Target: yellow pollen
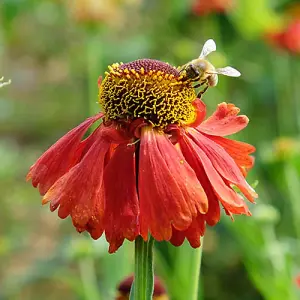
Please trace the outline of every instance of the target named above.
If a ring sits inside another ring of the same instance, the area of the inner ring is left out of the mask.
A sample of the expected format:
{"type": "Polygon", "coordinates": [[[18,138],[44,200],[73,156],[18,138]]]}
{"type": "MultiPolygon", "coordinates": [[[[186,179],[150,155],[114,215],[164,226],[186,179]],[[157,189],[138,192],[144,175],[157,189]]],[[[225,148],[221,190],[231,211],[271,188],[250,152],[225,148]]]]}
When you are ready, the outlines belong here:
{"type": "Polygon", "coordinates": [[[196,95],[190,81],[186,81],[175,68],[165,63],[159,61],[147,59],[143,59],[123,64],[114,64],[108,67],[109,72],[105,72],[105,77],[100,87],[99,94],[99,102],[103,109],[107,119],[114,120],[133,120],[138,118],[142,118],[147,122],[152,125],[163,130],[170,124],[176,124],[180,125],[192,123],[196,117],[195,109],[192,103],[195,99],[196,95]]]}

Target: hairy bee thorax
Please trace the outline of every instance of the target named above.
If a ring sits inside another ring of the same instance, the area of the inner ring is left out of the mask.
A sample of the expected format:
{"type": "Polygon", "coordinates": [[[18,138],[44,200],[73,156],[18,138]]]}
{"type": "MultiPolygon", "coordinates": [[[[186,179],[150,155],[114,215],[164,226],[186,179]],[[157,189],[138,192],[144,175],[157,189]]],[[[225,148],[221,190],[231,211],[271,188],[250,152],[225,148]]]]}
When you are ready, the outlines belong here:
{"type": "Polygon", "coordinates": [[[210,81],[209,79],[213,73],[210,73],[215,71],[215,70],[214,66],[209,62],[207,60],[198,58],[193,60],[189,63],[185,65],[181,68],[181,73],[186,79],[194,82],[197,81],[201,82],[210,81]]]}

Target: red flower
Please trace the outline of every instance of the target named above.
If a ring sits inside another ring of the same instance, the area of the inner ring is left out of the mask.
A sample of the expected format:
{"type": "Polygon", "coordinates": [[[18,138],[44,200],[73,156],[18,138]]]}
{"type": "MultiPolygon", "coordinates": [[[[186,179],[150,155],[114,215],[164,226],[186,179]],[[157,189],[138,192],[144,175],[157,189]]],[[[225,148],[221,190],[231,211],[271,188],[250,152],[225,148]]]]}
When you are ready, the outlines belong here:
{"type": "Polygon", "coordinates": [[[228,215],[237,214],[251,215],[241,195],[232,188],[236,185],[251,203],[257,195],[247,183],[243,175],[253,166],[253,158],[248,155],[256,150],[253,146],[223,137],[238,132],[247,126],[249,119],[245,116],[238,116],[239,109],[232,104],[221,103],[214,114],[205,121],[206,107],[202,101],[197,99],[191,82],[179,74],[176,69],[165,63],[153,60],[144,59],[121,65],[115,64],[110,67],[103,82],[99,84],[99,101],[103,108],[104,112],[88,119],[68,133],[41,156],[31,168],[27,178],[32,180],[33,187],[38,187],[43,197],[42,204],[49,202],[51,211],[58,209],[58,217],[65,218],[70,215],[74,225],[79,232],[88,231],[95,240],[105,232],[106,238],[110,245],[109,252],[114,252],[121,246],[125,238],[132,241],[140,234],[146,241],[149,233],[158,241],[166,240],[175,245],[180,245],[186,237],[193,247],[200,247],[200,237],[204,234],[205,224],[214,225],[220,220],[220,203],[228,215]],[[101,118],[105,119],[90,136],[83,140],[82,138],[90,126],[101,118]]]}
{"type": "Polygon", "coordinates": [[[300,288],[300,274],[299,274],[295,277],[295,281],[297,288],[300,288]]]}
{"type": "MultiPolygon", "coordinates": [[[[134,275],[132,275],[127,277],[122,281],[120,283],[117,288],[118,292],[118,296],[117,294],[116,300],[129,300],[129,297],[132,284],[134,279],[134,275]]],[[[169,298],[167,294],[167,292],[163,284],[158,276],[154,276],[154,284],[153,299],[156,300],[168,300],[169,298]]]]}
{"type": "Polygon", "coordinates": [[[196,15],[207,15],[211,13],[224,13],[229,10],[232,6],[233,4],[233,0],[195,0],[193,5],[192,10],[196,15]]]}
{"type": "Polygon", "coordinates": [[[271,43],[277,47],[288,51],[294,54],[300,54],[300,19],[294,19],[293,21],[288,24],[286,28],[282,29],[281,31],[273,32],[267,34],[267,38],[269,41],[271,43]]]}

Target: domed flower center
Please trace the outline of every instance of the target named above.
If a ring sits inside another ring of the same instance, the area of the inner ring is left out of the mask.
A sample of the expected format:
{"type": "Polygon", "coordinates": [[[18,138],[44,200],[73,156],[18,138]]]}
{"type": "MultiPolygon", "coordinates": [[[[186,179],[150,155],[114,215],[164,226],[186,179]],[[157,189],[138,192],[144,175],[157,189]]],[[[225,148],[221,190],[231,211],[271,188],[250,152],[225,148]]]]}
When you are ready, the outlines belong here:
{"type": "Polygon", "coordinates": [[[114,120],[133,120],[142,118],[154,126],[162,129],[171,124],[177,124],[181,125],[191,123],[197,118],[195,109],[192,103],[197,97],[190,81],[184,79],[175,68],[166,63],[155,60],[147,59],[141,59],[129,63],[113,64],[109,69],[100,87],[99,96],[99,101],[105,113],[107,119],[114,120]]]}

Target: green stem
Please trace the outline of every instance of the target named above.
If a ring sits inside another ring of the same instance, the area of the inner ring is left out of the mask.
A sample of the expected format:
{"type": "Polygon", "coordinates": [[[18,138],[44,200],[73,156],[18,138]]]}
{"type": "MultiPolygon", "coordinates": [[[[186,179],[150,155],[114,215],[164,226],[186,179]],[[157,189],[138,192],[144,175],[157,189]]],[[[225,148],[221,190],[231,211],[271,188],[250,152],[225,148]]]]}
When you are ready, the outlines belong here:
{"type": "Polygon", "coordinates": [[[153,248],[154,240],[150,235],[149,240],[145,242],[142,237],[139,236],[135,241],[135,274],[133,287],[130,294],[130,300],[152,300],[154,282],[153,261],[153,248]]]}
{"type": "Polygon", "coordinates": [[[191,266],[191,277],[190,275],[191,283],[191,300],[198,300],[199,298],[199,282],[201,266],[202,253],[203,247],[203,236],[201,239],[201,247],[198,248],[193,251],[193,256],[191,260],[192,265],[191,266]]]}

